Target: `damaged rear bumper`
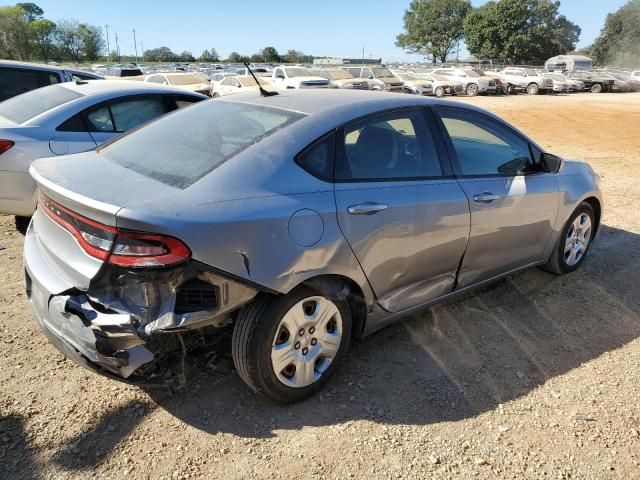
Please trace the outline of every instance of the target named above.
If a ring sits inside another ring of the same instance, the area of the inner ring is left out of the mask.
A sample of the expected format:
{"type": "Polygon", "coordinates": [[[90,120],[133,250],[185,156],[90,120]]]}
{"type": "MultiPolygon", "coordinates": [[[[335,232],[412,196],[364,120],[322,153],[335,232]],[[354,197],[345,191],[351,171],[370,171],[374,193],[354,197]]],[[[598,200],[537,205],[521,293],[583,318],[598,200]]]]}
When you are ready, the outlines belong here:
{"type": "Polygon", "coordinates": [[[38,323],[52,344],[68,358],[86,368],[113,378],[128,379],[136,383],[149,380],[137,374],[164,352],[163,348],[176,342],[167,338],[178,332],[198,330],[207,327],[221,328],[232,324],[232,315],[256,296],[257,289],[219,274],[198,263],[191,263],[171,270],[136,272],[117,270],[107,266],[93,279],[88,291],[80,291],[69,284],[45,260],[34,237],[31,225],[25,239],[25,282],[27,294],[38,323]],[[180,309],[178,299],[193,293],[192,289],[184,295],[183,287],[195,281],[210,285],[215,294],[215,304],[210,304],[203,308],[180,309]]]}

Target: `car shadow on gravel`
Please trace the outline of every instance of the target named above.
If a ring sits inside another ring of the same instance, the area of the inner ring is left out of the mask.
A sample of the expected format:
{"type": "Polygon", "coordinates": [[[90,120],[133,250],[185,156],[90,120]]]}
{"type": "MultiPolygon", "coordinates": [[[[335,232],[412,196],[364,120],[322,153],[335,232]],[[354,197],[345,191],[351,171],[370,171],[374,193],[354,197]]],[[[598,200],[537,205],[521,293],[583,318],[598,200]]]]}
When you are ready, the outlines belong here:
{"type": "Polygon", "coordinates": [[[34,460],[35,453],[33,449],[29,444],[26,434],[24,417],[16,415],[10,415],[6,416],[0,416],[0,479],[32,479],[39,478],[38,469],[34,460]]]}
{"type": "MultiPolygon", "coordinates": [[[[558,277],[536,269],[512,276],[494,285],[471,294],[461,301],[431,308],[397,325],[385,329],[354,345],[336,377],[316,396],[300,404],[285,406],[273,404],[251,393],[232,370],[228,358],[223,357],[214,370],[207,370],[190,379],[187,387],[172,396],[161,390],[147,389],[147,393],[156,404],[190,426],[209,433],[226,432],[249,438],[265,438],[277,435],[277,430],[297,430],[307,426],[339,425],[348,421],[366,419],[377,423],[422,425],[473,417],[526,394],[549,379],[567,372],[640,336],[640,298],[637,285],[640,280],[640,235],[604,226],[584,267],[570,275],[558,277]]],[[[69,441],[53,460],[70,470],[85,469],[101,462],[104,456],[139,423],[143,416],[130,413],[138,407],[129,404],[105,414],[95,425],[69,441]],[[84,458],[77,454],[88,447],[94,453],[84,458]]]]}

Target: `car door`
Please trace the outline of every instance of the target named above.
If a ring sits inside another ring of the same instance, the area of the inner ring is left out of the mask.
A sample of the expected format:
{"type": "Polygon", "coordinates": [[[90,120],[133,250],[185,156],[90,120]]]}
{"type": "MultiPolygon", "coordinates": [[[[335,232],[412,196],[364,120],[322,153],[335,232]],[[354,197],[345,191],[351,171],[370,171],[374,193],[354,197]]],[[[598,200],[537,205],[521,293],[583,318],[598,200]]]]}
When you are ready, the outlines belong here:
{"type": "Polygon", "coordinates": [[[545,172],[539,161],[540,154],[525,138],[502,122],[488,115],[463,109],[437,107],[436,111],[451,156],[454,171],[469,200],[471,215],[471,226],[468,246],[458,276],[458,287],[462,288],[527,265],[544,260],[543,254],[550,239],[557,214],[559,199],[558,187],[553,174],[545,172]]]}
{"type": "Polygon", "coordinates": [[[391,312],[401,311],[451,292],[455,284],[456,272],[467,244],[469,228],[469,209],[466,196],[452,174],[441,138],[434,134],[433,118],[428,110],[420,107],[390,111],[361,119],[340,129],[336,140],[335,193],[338,222],[342,231],[363,269],[381,306],[391,312]]]}
{"type": "Polygon", "coordinates": [[[99,145],[120,134],[158,117],[168,112],[170,107],[162,94],[149,94],[147,95],[139,95],[115,99],[100,104],[87,110],[84,115],[90,133],[94,141],[99,145]]]}

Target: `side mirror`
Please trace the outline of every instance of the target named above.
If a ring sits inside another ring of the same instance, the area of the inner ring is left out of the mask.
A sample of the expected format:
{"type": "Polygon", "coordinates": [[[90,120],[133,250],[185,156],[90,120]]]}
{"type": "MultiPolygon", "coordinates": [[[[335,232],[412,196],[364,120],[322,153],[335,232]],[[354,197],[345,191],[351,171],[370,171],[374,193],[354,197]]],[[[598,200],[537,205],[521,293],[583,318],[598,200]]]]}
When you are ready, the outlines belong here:
{"type": "Polygon", "coordinates": [[[549,153],[542,153],[541,156],[540,162],[544,170],[550,173],[557,173],[560,169],[562,165],[562,159],[559,157],[549,153]]]}
{"type": "Polygon", "coordinates": [[[371,75],[369,75],[368,78],[369,79],[371,80],[375,78],[371,75]]]}

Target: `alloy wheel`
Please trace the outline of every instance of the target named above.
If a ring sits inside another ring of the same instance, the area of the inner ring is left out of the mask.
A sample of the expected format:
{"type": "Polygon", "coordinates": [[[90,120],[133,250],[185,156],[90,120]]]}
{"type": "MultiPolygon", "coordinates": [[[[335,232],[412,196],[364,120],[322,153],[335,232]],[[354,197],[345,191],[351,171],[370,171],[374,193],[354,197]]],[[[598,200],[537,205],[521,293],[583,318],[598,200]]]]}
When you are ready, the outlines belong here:
{"type": "Polygon", "coordinates": [[[566,264],[570,267],[577,265],[581,260],[586,252],[588,246],[591,239],[592,223],[590,216],[586,213],[582,213],[575,218],[569,229],[565,240],[564,257],[566,264]]]}

